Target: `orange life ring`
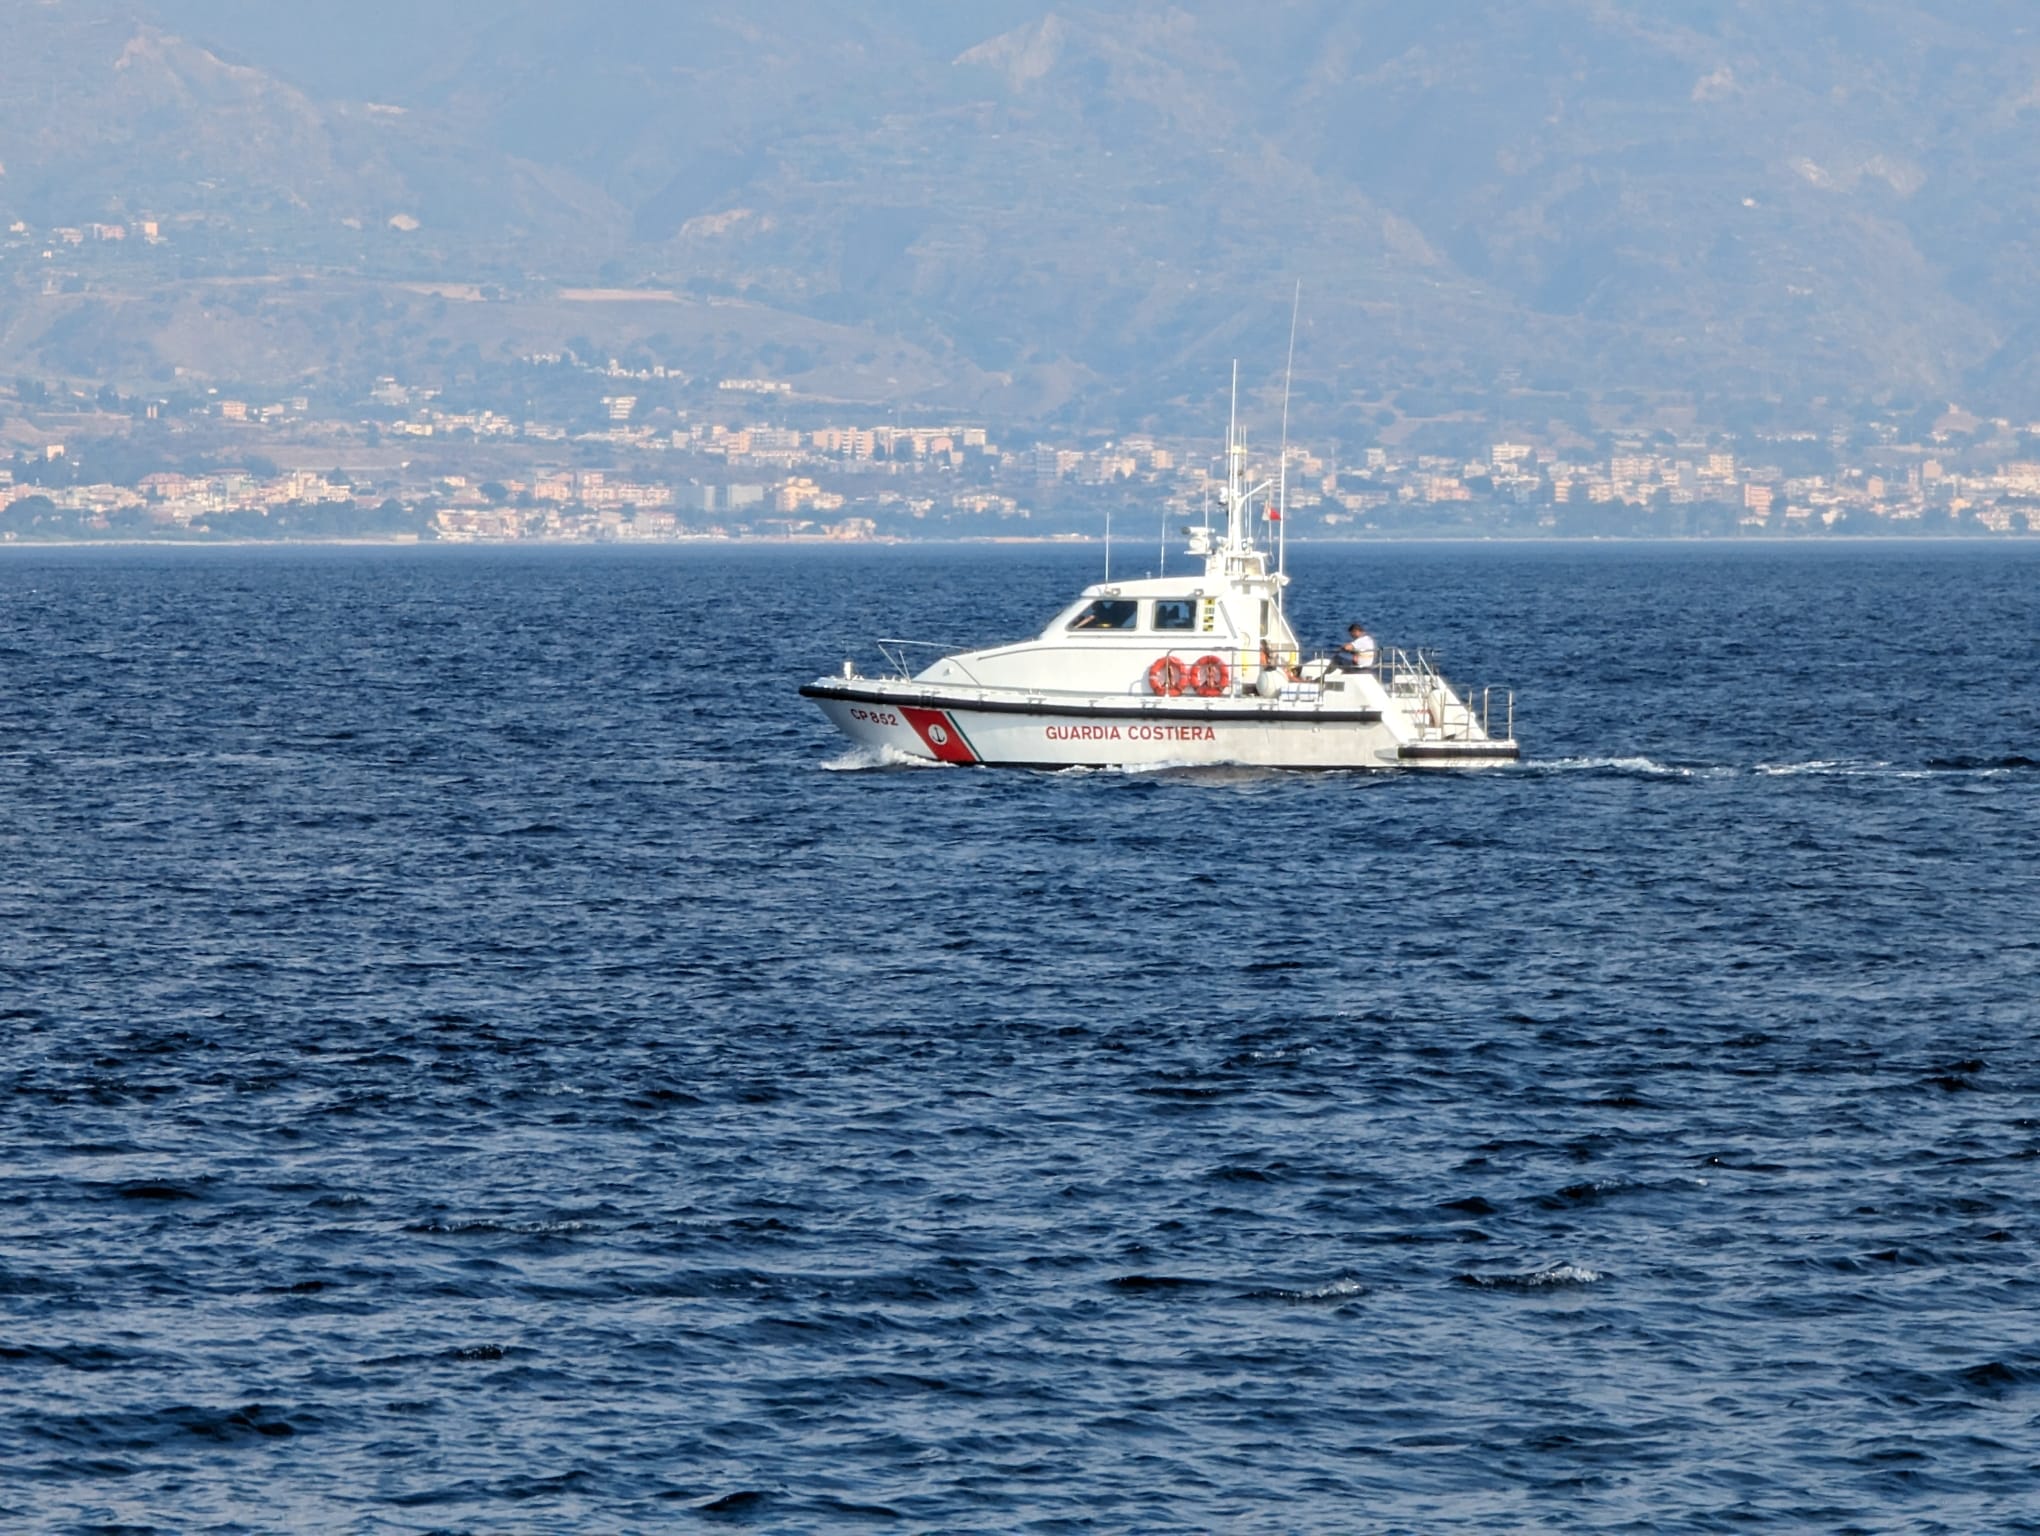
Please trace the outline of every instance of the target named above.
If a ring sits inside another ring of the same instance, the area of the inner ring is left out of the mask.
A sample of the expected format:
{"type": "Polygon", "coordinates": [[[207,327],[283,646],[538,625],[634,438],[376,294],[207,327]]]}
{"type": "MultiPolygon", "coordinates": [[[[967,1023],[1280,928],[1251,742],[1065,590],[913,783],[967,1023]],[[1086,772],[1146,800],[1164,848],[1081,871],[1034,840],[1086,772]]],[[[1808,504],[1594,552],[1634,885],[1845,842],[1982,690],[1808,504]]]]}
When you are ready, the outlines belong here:
{"type": "Polygon", "coordinates": [[[1197,659],[1189,668],[1188,687],[1201,696],[1215,696],[1225,692],[1229,682],[1229,671],[1224,660],[1215,655],[1206,655],[1197,659]]]}
{"type": "Polygon", "coordinates": [[[1181,695],[1189,675],[1189,668],[1180,660],[1171,654],[1159,658],[1152,663],[1147,673],[1147,681],[1151,692],[1157,695],[1176,696],[1181,695]]]}

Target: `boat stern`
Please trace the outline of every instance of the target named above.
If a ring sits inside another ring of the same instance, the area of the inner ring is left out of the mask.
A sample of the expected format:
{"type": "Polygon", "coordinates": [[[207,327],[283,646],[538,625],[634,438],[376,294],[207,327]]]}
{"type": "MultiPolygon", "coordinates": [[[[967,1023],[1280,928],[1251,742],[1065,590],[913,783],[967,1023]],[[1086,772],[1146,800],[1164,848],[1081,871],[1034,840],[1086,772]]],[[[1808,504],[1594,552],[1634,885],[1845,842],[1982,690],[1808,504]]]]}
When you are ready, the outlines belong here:
{"type": "Polygon", "coordinates": [[[1517,762],[1520,756],[1518,744],[1512,739],[1482,739],[1478,740],[1437,740],[1408,742],[1399,745],[1396,762],[1401,766],[1417,769],[1464,769],[1501,766],[1517,762]]]}

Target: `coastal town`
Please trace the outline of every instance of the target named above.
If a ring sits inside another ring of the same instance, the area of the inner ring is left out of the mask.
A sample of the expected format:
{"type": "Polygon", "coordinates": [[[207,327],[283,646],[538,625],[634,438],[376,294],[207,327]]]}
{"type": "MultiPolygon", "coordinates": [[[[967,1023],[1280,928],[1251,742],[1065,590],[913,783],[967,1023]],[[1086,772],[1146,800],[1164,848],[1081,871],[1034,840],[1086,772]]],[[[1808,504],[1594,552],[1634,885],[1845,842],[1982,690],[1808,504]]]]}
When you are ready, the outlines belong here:
{"type": "MultiPolygon", "coordinates": [[[[11,457],[0,461],[0,539],[354,537],[456,541],[1015,539],[1100,537],[1110,516],[1193,519],[1211,508],[1220,470],[1215,441],[1138,433],[1059,440],[960,420],[910,424],[830,417],[772,377],[723,377],[709,389],[677,370],[547,356],[521,360],[531,370],[569,369],[600,380],[595,410],[528,416],[446,400],[440,390],[383,376],[346,409],[315,409],[311,398],[150,398],[19,381],[0,400],[11,457]],[[682,386],[707,408],[647,403],[682,386]]],[[[1290,538],[2035,534],[2040,531],[2040,424],[1978,419],[1951,407],[1912,438],[1890,421],[1851,431],[1609,434],[1600,441],[1538,442],[1525,435],[1447,454],[1385,440],[1340,453],[1290,442],[1279,479],[1290,538]]],[[[1258,448],[1272,476],[1279,442],[1258,448]]]]}
{"type": "MultiPolygon", "coordinates": [[[[795,347],[661,357],[639,343],[607,351],[578,336],[573,346],[488,357],[478,347],[380,373],[310,375],[286,390],[211,382],[165,368],[153,379],[0,378],[0,540],[348,538],[451,541],[1083,539],[1202,516],[1214,504],[1224,401],[1196,402],[1165,417],[1195,435],[1045,421],[976,420],[937,406],[877,408],[817,390],[795,347]]],[[[1313,411],[1285,446],[1276,428],[1280,398],[1263,391],[1246,417],[1254,457],[1280,485],[1286,536],[1302,539],[2031,535],[2040,531],[2040,423],[1974,413],[1952,404],[1869,412],[1757,402],[1729,425],[1675,402],[1654,411],[1512,388],[1506,374],[1484,398],[1418,388],[1313,411]]],[[[39,230],[15,219],[0,235],[0,266],[44,293],[133,291],[196,230],[140,219],[39,230]]],[[[504,295],[484,286],[398,284],[410,297],[486,310],[504,295]]],[[[631,299],[696,304],[675,293],[562,290],[554,298],[598,309],[631,299]]]]}

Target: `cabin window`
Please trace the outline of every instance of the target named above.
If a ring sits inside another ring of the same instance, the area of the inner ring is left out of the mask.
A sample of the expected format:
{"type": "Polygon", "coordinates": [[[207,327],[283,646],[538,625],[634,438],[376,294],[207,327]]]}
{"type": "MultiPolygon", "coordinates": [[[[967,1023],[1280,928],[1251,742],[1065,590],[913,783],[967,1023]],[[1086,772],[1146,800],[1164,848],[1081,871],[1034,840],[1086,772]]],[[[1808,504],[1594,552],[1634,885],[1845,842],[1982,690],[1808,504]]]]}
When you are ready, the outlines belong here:
{"type": "Polygon", "coordinates": [[[1067,627],[1074,629],[1132,629],[1137,625],[1138,604],[1135,600],[1117,599],[1099,599],[1089,604],[1067,627]]]}
{"type": "Polygon", "coordinates": [[[1157,631],[1191,631],[1195,625],[1195,600],[1187,599],[1161,599],[1154,601],[1153,626],[1157,631]]]}

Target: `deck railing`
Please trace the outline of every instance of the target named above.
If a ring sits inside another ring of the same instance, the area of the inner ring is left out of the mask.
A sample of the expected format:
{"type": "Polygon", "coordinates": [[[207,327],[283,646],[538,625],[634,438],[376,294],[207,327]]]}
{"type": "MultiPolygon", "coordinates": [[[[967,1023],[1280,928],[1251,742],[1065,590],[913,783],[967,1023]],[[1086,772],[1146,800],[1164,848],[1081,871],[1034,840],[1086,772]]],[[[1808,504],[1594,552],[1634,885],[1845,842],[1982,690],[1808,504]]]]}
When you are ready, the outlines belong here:
{"type": "Polygon", "coordinates": [[[968,646],[952,643],[885,637],[873,641],[894,676],[902,680],[909,680],[935,660],[948,656],[974,684],[978,681],[957,657],[957,653],[967,650],[968,646]]]}
{"type": "MultiPolygon", "coordinates": [[[[1420,741],[1462,741],[1480,738],[1513,740],[1513,690],[1489,686],[1461,694],[1446,682],[1429,651],[1389,646],[1378,649],[1371,671],[1391,698],[1417,727],[1420,741]],[[1504,718],[1498,723],[1494,717],[1498,712],[1504,718]],[[1502,727],[1498,738],[1496,724],[1502,727]]],[[[1340,675],[1336,667],[1331,676],[1340,675]]]]}
{"type": "MultiPolygon", "coordinates": [[[[1480,738],[1513,740],[1514,690],[1488,686],[1461,695],[1446,682],[1428,650],[1381,647],[1371,670],[1388,695],[1416,727],[1419,741],[1465,741],[1480,738]],[[1503,716],[1498,737],[1494,715],[1503,716]]],[[[932,660],[947,656],[973,685],[984,686],[958,655],[968,648],[951,643],[887,637],[874,642],[894,677],[909,681],[932,660]]],[[[1335,656],[1311,656],[1300,669],[1302,675],[1286,680],[1278,696],[1282,702],[1326,705],[1324,681],[1353,673],[1337,667],[1335,656]]],[[[1259,653],[1233,649],[1227,693],[1248,697],[1256,691],[1248,679],[1260,671],[1259,653]]]]}

